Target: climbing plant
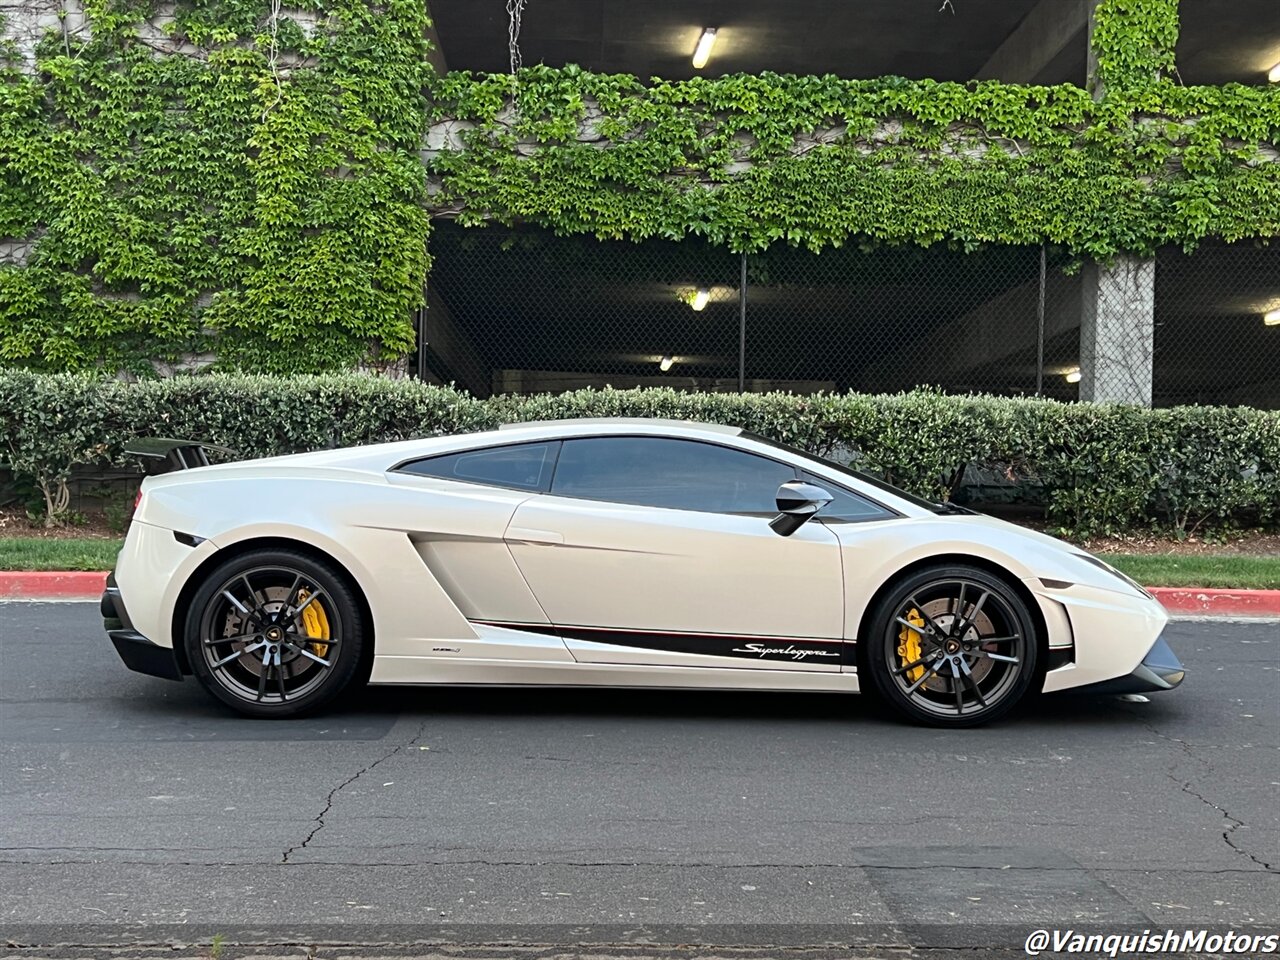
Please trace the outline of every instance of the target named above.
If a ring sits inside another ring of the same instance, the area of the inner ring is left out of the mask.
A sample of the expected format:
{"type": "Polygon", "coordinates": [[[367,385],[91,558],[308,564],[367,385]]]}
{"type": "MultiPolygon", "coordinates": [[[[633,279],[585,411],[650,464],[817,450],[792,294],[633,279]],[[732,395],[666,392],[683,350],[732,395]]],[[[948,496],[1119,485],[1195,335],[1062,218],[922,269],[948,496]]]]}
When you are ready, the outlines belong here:
{"type": "Polygon", "coordinates": [[[1179,34],[1178,0],[1105,0],[1095,8],[1092,39],[1097,65],[1097,76],[1091,79],[1105,88],[1130,89],[1143,87],[1174,68],[1174,50],[1179,34]]]}
{"type": "Polygon", "coordinates": [[[401,353],[412,344],[411,310],[419,302],[427,261],[423,171],[416,155],[423,131],[427,75],[424,9],[417,0],[300,0],[285,17],[277,0],[181,0],[170,18],[157,19],[150,0],[91,0],[86,9],[91,35],[54,32],[39,45],[34,71],[9,54],[0,81],[0,237],[28,242],[26,265],[0,266],[0,361],[47,369],[148,368],[149,359],[174,359],[215,348],[221,365],[261,371],[303,371],[348,366],[375,353],[401,353]]]}
{"type": "Polygon", "coordinates": [[[468,223],[527,221],[563,232],[622,238],[701,236],[739,251],[787,243],[814,249],[845,243],[1058,243],[1081,258],[1150,253],[1162,245],[1280,236],[1280,87],[1183,87],[1176,77],[1177,0],[1101,0],[1095,11],[1094,50],[1102,97],[1083,87],[758,74],[669,81],[538,66],[510,74],[430,73],[421,0],[298,0],[284,16],[278,0],[177,0],[172,16],[157,19],[157,0],[89,0],[89,35],[54,30],[40,46],[34,72],[0,45],[0,242],[27,247],[21,263],[0,264],[0,362],[46,369],[151,369],[149,361],[209,352],[225,367],[268,372],[308,372],[397,357],[412,346],[411,314],[426,278],[428,216],[449,213],[468,223]],[[430,119],[426,171],[417,152],[430,119]]]}
{"type": "Polygon", "coordinates": [[[439,182],[438,204],[452,207],[464,222],[531,220],[564,233],[589,232],[604,237],[703,236],[736,249],[756,250],[780,241],[814,248],[851,241],[1064,244],[1078,255],[1105,258],[1122,251],[1147,254],[1167,242],[1190,246],[1209,233],[1232,239],[1280,235],[1280,167],[1273,150],[1280,141],[1280,89],[1241,86],[1183,88],[1167,76],[1177,36],[1177,0],[1106,0],[1098,6],[1095,40],[1105,97],[1073,85],[1025,86],[988,81],[963,84],[887,77],[870,80],[767,74],[673,81],[541,67],[523,69],[513,97],[509,76],[449,73],[434,82],[431,172],[439,182]]]}

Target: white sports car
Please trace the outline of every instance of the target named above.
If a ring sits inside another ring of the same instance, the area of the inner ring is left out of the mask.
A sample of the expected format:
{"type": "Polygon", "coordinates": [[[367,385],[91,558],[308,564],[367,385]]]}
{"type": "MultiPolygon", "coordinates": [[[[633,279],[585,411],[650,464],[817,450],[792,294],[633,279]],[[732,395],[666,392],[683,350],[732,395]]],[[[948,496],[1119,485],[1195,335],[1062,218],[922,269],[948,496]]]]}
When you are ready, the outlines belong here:
{"type": "MultiPolygon", "coordinates": [[[[874,692],[908,719],[964,727],[998,718],[1031,692],[1080,688],[1109,694],[1170,689],[1185,671],[1161,637],[1167,614],[1145,590],[1109,565],[1051,537],[953,507],[929,503],[868,476],[732,427],[669,421],[616,419],[519,425],[484,433],[400,442],[179,470],[147,479],[102,606],[111,639],[128,668],[176,680],[191,673],[219,700],[248,716],[283,717],[317,709],[358,684],[598,685],[874,692]]],[[[200,446],[167,442],[175,464],[205,463],[200,446]]]]}

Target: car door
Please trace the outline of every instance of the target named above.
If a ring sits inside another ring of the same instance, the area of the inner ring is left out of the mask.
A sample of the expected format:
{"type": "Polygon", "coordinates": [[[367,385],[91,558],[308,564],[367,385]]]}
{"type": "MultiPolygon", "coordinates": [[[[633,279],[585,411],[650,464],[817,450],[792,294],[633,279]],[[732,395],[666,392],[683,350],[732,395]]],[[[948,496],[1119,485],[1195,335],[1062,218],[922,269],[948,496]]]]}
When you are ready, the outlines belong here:
{"type": "Polygon", "coordinates": [[[546,614],[578,660],[594,662],[838,671],[842,661],[844,596],[839,539],[822,524],[808,523],[786,538],[769,529],[779,484],[796,478],[795,468],[783,462],[715,443],[650,435],[575,438],[563,441],[550,492],[519,505],[505,536],[518,566],[546,614]]]}
{"type": "Polygon", "coordinates": [[[406,607],[423,609],[422,630],[426,638],[447,639],[449,643],[428,645],[424,654],[452,659],[545,660],[572,662],[571,655],[550,625],[512,557],[504,536],[519,503],[548,488],[559,445],[558,440],[498,445],[428,456],[401,463],[386,476],[398,495],[386,499],[387,514],[380,522],[404,531],[431,578],[422,584],[422,593],[403,597],[406,607]],[[470,629],[441,634],[441,616],[429,616],[428,594],[438,590],[470,629]],[[536,627],[517,632],[488,626],[507,622],[526,623],[536,627]],[[472,630],[479,636],[467,639],[472,630]]]}

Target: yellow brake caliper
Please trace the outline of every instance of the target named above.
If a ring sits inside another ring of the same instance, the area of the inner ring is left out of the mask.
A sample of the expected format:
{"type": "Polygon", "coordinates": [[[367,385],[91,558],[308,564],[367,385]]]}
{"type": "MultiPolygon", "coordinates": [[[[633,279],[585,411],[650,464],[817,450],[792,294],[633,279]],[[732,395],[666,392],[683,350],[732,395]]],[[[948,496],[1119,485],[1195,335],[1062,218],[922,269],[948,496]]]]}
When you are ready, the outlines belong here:
{"type": "MultiPolygon", "coordinates": [[[[899,645],[896,650],[904,667],[921,659],[922,650],[919,637],[916,631],[904,626],[899,634],[899,645]]],[[[915,626],[923,629],[925,622],[923,616],[913,607],[908,613],[905,619],[915,626]]],[[[910,682],[914,683],[924,674],[925,666],[918,666],[907,672],[907,677],[910,682]]]]}
{"type": "MultiPolygon", "coordinates": [[[[315,641],[323,641],[330,639],[330,629],[327,616],[320,602],[316,601],[311,603],[304,608],[302,614],[303,624],[307,637],[313,641],[310,645],[313,653],[318,657],[325,658],[329,644],[315,641]]],[[[304,589],[298,592],[298,604],[305,603],[311,596],[310,592],[304,589]]]]}

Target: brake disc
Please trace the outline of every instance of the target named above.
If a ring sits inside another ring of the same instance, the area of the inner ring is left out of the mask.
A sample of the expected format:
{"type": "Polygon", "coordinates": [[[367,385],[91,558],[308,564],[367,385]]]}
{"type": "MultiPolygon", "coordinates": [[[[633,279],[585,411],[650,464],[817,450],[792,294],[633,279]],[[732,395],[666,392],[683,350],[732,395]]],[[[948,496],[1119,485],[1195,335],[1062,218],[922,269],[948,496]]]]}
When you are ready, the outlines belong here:
{"type": "MultiPolygon", "coordinates": [[[[922,609],[944,633],[950,629],[956,619],[956,615],[952,610],[953,600],[949,598],[939,598],[923,605],[922,609]]],[[[995,627],[985,611],[980,611],[961,639],[973,642],[980,641],[981,635],[991,636],[995,627]]],[[[965,654],[973,681],[980,684],[992,669],[993,661],[988,658],[965,654]]],[[[950,681],[940,673],[932,675],[923,685],[923,689],[938,693],[950,693],[950,681]]],[[[913,659],[905,660],[904,664],[920,658],[918,653],[913,659]]],[[[926,668],[920,667],[921,674],[926,668]]]]}
{"type": "MultiPolygon", "coordinates": [[[[287,647],[282,647],[280,651],[280,671],[286,679],[291,679],[304,671],[313,663],[287,647]]],[[[281,585],[256,590],[262,609],[266,612],[274,614],[284,607],[289,589],[281,585]]],[[[228,613],[223,633],[225,637],[239,636],[251,631],[247,618],[233,609],[228,613]]],[[[260,676],[263,668],[261,657],[250,654],[237,659],[237,664],[253,676],[260,676]]],[[[252,641],[233,644],[233,649],[239,649],[252,641]]],[[[327,639],[327,621],[325,627],[325,639],[327,639]]],[[[312,643],[313,648],[322,645],[312,643]]],[[[313,602],[312,607],[319,605],[313,602]]]]}

